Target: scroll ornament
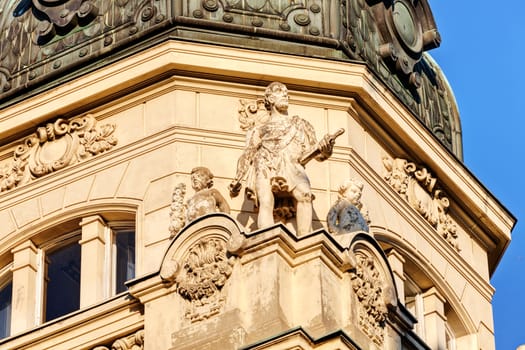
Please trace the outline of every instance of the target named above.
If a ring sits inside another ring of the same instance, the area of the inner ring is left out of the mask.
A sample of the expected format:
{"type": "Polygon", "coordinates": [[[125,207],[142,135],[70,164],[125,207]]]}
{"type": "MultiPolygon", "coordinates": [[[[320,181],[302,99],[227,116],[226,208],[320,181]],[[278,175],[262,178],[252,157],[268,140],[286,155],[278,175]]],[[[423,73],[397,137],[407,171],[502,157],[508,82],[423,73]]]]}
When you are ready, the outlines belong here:
{"type": "Polygon", "coordinates": [[[57,35],[64,35],[72,31],[77,25],[86,26],[96,18],[99,12],[98,8],[93,1],[85,0],[20,0],[13,12],[13,17],[21,17],[28,11],[32,12],[35,17],[39,21],[34,33],[35,42],[39,45],[43,45],[49,42],[57,35]]]}
{"type": "Polygon", "coordinates": [[[221,291],[232,273],[233,258],[228,258],[226,252],[226,244],[223,240],[216,238],[206,238],[200,240],[190,248],[186,257],[182,265],[182,271],[179,272],[175,280],[177,284],[177,292],[188,302],[188,306],[185,316],[193,322],[199,321],[210,317],[219,313],[225,301],[221,291]]]}
{"type": "Polygon", "coordinates": [[[16,187],[27,183],[35,179],[77,163],[112,149],[118,143],[114,133],[116,126],[111,124],[98,125],[96,119],[91,114],[68,121],[63,119],[58,119],[54,122],[37,128],[36,132],[25,138],[15,150],[12,160],[0,169],[0,192],[8,191],[16,187]]]}
{"type": "Polygon", "coordinates": [[[122,338],[116,340],[110,347],[102,346],[97,346],[91,350],[144,350],[144,330],[142,329],[129,336],[122,338]]]}
{"type": "Polygon", "coordinates": [[[386,292],[382,287],[383,283],[383,279],[379,270],[376,266],[374,259],[359,253],[355,255],[356,263],[356,267],[351,273],[351,281],[353,290],[356,294],[360,307],[358,311],[359,325],[364,333],[377,344],[382,344],[384,339],[384,330],[388,312],[384,295],[386,292]]]}
{"type": "Polygon", "coordinates": [[[405,159],[398,158],[392,159],[385,157],[383,163],[388,172],[384,178],[394,190],[407,200],[409,204],[431,224],[446,241],[459,251],[457,239],[457,227],[448,213],[450,202],[442,190],[436,188],[437,181],[426,168],[416,166],[416,164],[405,159]]]}

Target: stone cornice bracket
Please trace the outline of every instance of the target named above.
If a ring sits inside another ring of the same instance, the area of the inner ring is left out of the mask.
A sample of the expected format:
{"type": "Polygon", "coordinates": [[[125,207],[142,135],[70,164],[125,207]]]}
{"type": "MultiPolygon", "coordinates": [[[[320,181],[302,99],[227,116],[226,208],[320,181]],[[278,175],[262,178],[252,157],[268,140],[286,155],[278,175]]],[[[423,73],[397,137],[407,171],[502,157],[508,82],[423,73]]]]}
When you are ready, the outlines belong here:
{"type": "Polygon", "coordinates": [[[211,317],[221,312],[225,299],[222,291],[233,271],[233,267],[236,260],[235,256],[243,250],[244,236],[238,224],[226,214],[217,213],[203,216],[195,220],[178,233],[172,242],[161,264],[160,276],[166,286],[171,287],[186,301],[185,317],[192,322],[197,322],[211,317]]]}
{"type": "Polygon", "coordinates": [[[20,0],[13,12],[13,17],[21,17],[27,12],[31,12],[37,21],[36,28],[33,33],[33,41],[39,45],[43,45],[51,41],[57,35],[63,36],[69,33],[77,26],[86,26],[95,19],[98,14],[99,10],[92,1],[76,0],[20,0]]]}
{"type": "Polygon", "coordinates": [[[35,179],[77,163],[112,149],[117,143],[117,139],[114,134],[116,128],[114,124],[98,125],[96,120],[91,114],[69,120],[59,119],[37,128],[35,132],[23,140],[16,148],[12,160],[0,169],[0,193],[9,190],[35,179]]]}
{"type": "Polygon", "coordinates": [[[115,349],[122,350],[144,350],[144,330],[142,329],[135,333],[126,337],[118,339],[112,343],[111,347],[101,346],[97,346],[91,350],[117,350],[115,349]]]}
{"type": "Polygon", "coordinates": [[[391,187],[406,200],[408,201],[409,205],[413,208],[431,224],[446,241],[458,251],[460,251],[457,240],[457,226],[448,213],[450,203],[444,192],[437,187],[437,180],[425,167],[419,166],[405,159],[399,158],[392,159],[388,157],[383,157],[383,163],[388,173],[383,177],[391,187]]]}

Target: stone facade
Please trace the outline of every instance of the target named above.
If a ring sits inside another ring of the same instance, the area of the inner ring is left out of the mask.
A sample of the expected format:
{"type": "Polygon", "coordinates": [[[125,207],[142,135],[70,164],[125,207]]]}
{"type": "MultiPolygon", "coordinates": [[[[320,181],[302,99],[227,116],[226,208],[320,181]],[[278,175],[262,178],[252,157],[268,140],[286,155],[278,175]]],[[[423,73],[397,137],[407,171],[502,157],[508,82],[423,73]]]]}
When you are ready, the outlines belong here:
{"type": "MultiPolygon", "coordinates": [[[[392,28],[368,29],[385,15],[375,2],[346,1],[345,23],[328,23],[316,18],[336,8],[329,0],[280,7],[280,12],[257,16],[234,1],[56,1],[54,8],[36,0],[8,2],[1,28],[20,40],[34,40],[19,60],[27,60],[28,66],[12,62],[17,41],[3,48],[2,65],[12,64],[4,75],[0,129],[0,292],[12,286],[9,330],[0,347],[16,349],[494,349],[491,276],[507,246],[515,219],[458,160],[462,150],[456,141],[457,112],[441,71],[433,70],[440,84],[426,90],[423,104],[408,101],[409,77],[431,86],[422,67],[434,24],[426,1],[417,2],[415,11],[425,18],[425,43],[410,58],[408,71],[368,56],[363,31],[377,34],[377,44],[385,44],[392,28]],[[274,80],[288,86],[288,111],[303,118],[320,136],[344,129],[323,162],[309,162],[305,168],[312,196],[311,230],[298,234],[297,218],[291,215],[259,228],[257,206],[242,192],[236,197],[227,196],[251,127],[250,117],[264,118],[265,87],[274,80]],[[78,261],[61,269],[78,284],[78,305],[56,318],[49,317],[52,254],[71,243],[81,247],[78,261]],[[213,172],[213,186],[228,204],[229,213],[214,211],[186,221],[188,188],[193,187],[191,170],[203,166],[213,172]],[[340,196],[340,185],[350,178],[360,185],[360,199],[353,204],[361,216],[361,231],[330,233],[326,217],[340,196]],[[236,44],[248,28],[260,28],[261,45],[292,40],[291,46],[304,45],[306,55],[236,44]],[[331,33],[348,33],[334,39],[357,43],[340,49],[353,59],[325,59],[311,51],[327,49],[331,33]],[[450,112],[448,122],[431,118],[429,100],[450,112]],[[132,253],[121,252],[117,235],[132,233],[132,253]],[[130,279],[125,286],[119,280],[119,262],[124,256],[130,279]],[[389,70],[379,75],[369,68],[372,63],[389,70]],[[219,41],[201,40],[205,33],[219,41]],[[91,65],[77,70],[82,61],[91,65]],[[273,30],[288,33],[276,37],[273,30]],[[29,52],[41,52],[36,60],[29,52]],[[436,127],[445,122],[447,131],[436,127]]],[[[287,1],[259,1],[266,12],[287,1]]],[[[404,50],[403,37],[391,38],[397,50],[404,50]]]]}

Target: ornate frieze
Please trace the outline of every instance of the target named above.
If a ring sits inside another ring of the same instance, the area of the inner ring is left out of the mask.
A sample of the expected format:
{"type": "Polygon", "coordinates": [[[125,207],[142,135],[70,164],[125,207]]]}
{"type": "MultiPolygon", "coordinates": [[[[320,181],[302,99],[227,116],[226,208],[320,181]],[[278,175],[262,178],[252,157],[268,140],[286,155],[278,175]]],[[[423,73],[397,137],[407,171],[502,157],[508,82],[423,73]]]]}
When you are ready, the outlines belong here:
{"type": "Polygon", "coordinates": [[[405,159],[397,158],[393,159],[385,157],[382,162],[387,170],[387,172],[384,178],[394,190],[407,200],[411,207],[424,217],[438,232],[444,239],[456,249],[459,250],[457,239],[457,227],[448,213],[450,203],[443,191],[437,188],[437,180],[427,169],[405,159]]]}
{"type": "Polygon", "coordinates": [[[183,36],[232,45],[251,46],[271,50],[276,47],[281,51],[312,56],[363,61],[374,71],[448,149],[461,157],[460,128],[453,96],[438,66],[424,52],[439,45],[440,38],[427,0],[423,1],[394,0],[388,1],[336,0],[206,0],[184,1],[160,0],[120,0],[116,1],[88,0],[0,0],[0,33],[4,39],[0,44],[0,100],[15,96],[16,92],[60,76],[60,72],[69,71],[133,43],[141,44],[147,36],[165,29],[167,34],[175,25],[185,27],[169,34],[173,37],[183,36]],[[236,33],[264,39],[256,40],[220,33],[236,33]],[[281,40],[287,45],[278,45],[281,40]]]}
{"type": "Polygon", "coordinates": [[[104,346],[97,346],[91,350],[144,350],[144,330],[142,329],[131,335],[116,340],[110,347],[104,346]]]}
{"type": "Polygon", "coordinates": [[[114,133],[116,126],[112,124],[99,125],[94,117],[90,115],[82,116],[68,121],[61,118],[37,128],[36,132],[25,138],[20,145],[16,147],[13,157],[10,161],[6,163],[0,171],[0,193],[9,190],[30,181],[97,155],[113,148],[118,143],[114,133]]]}
{"type": "Polygon", "coordinates": [[[385,291],[383,287],[384,282],[384,278],[373,257],[357,252],[355,255],[356,268],[351,271],[351,278],[352,288],[356,295],[359,303],[358,317],[361,330],[371,339],[378,344],[382,344],[384,340],[384,334],[385,324],[388,314],[388,310],[385,301],[385,291]]]}

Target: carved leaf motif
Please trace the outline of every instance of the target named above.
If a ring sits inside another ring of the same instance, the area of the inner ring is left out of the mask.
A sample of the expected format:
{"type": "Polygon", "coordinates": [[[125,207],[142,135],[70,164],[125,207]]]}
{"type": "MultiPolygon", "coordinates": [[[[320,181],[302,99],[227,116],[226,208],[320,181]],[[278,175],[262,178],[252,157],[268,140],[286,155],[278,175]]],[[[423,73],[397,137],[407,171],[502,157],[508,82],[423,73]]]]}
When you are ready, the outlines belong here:
{"type": "Polygon", "coordinates": [[[111,124],[105,124],[98,130],[95,128],[92,129],[83,133],[80,142],[81,146],[79,152],[79,157],[82,159],[102,153],[109,150],[117,144],[117,140],[114,136],[113,133],[115,129],[115,125],[111,124]]]}
{"type": "Polygon", "coordinates": [[[221,296],[220,291],[225,284],[232,272],[233,261],[226,256],[226,243],[220,239],[214,238],[201,240],[191,247],[183,264],[183,272],[177,276],[176,282],[178,283],[177,292],[190,303],[185,316],[193,322],[207,318],[219,312],[224,302],[224,298],[221,296]]]}

